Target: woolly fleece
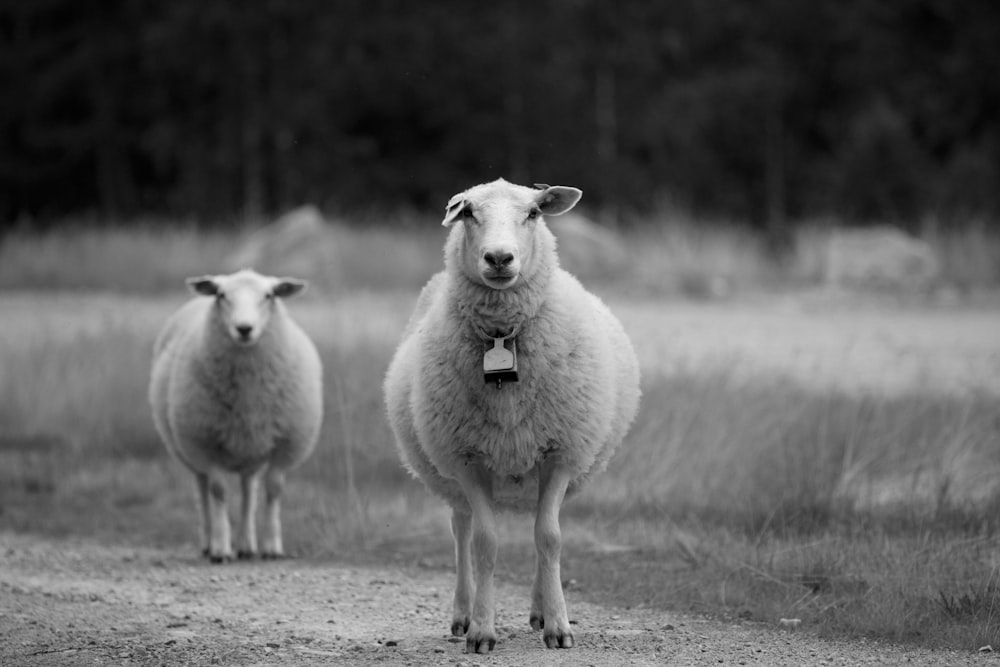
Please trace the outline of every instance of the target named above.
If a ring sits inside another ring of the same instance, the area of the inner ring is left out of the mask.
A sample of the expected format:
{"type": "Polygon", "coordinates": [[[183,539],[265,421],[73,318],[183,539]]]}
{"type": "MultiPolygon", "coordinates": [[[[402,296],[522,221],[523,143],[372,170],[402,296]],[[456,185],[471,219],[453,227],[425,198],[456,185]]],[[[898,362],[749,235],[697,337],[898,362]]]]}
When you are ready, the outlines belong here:
{"type": "MultiPolygon", "coordinates": [[[[539,215],[534,224],[530,258],[515,286],[501,290],[485,286],[464,268],[466,222],[454,223],[445,246],[445,270],[435,275],[424,288],[388,372],[384,385],[388,415],[402,458],[409,470],[454,507],[468,509],[468,502],[454,478],[455,470],[473,460],[481,461],[492,473],[496,507],[524,511],[535,510],[538,497],[538,463],[545,457],[560,456],[575,474],[568,491],[573,492],[591,475],[605,468],[636,414],[640,394],[638,364],[630,342],[621,325],[604,303],[558,266],[555,239],[539,215]],[[519,381],[498,388],[483,381],[484,332],[507,332],[516,327],[519,381]]],[[[471,189],[463,194],[481,204],[512,188],[518,197],[536,198],[539,191],[499,181],[471,189]]]]}
{"type": "MultiPolygon", "coordinates": [[[[316,445],[323,413],[321,360],[312,341],[289,316],[280,298],[270,298],[271,318],[256,344],[242,347],[228,335],[215,298],[198,296],[183,306],[167,323],[155,342],[150,397],[156,427],[168,450],[197,474],[217,469],[247,474],[266,467],[288,469],[306,460],[316,445]]],[[[247,270],[234,275],[247,280],[260,280],[259,274],[247,270]]]]}

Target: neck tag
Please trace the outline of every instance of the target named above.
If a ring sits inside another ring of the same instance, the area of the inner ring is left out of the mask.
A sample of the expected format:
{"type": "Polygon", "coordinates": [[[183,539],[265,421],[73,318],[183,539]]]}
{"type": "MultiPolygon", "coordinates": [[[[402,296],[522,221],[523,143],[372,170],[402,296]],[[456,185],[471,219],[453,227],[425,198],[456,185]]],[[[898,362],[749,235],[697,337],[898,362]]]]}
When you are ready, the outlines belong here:
{"type": "Polygon", "coordinates": [[[504,338],[493,338],[485,342],[483,361],[484,381],[488,383],[496,383],[497,389],[501,389],[503,381],[512,382],[518,382],[517,366],[516,343],[512,335],[504,338]]]}

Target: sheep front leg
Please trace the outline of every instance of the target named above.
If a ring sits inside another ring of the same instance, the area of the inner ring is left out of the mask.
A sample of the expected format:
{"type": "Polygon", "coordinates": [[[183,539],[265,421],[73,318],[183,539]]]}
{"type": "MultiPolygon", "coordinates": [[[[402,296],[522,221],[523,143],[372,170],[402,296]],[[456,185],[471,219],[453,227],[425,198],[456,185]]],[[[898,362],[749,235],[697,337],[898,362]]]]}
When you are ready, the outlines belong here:
{"type": "Polygon", "coordinates": [[[242,559],[251,559],[257,556],[256,514],[257,494],[260,476],[259,471],[241,476],[241,508],[237,534],[237,558],[242,559]]]}
{"type": "Polygon", "coordinates": [[[458,480],[472,508],[471,527],[471,553],[474,575],[475,592],[471,618],[466,637],[466,653],[487,653],[493,649],[496,643],[494,589],[494,571],[497,553],[497,538],[493,502],[492,478],[489,472],[481,466],[470,462],[460,468],[458,480]]]}
{"type": "Polygon", "coordinates": [[[539,474],[539,501],[534,530],[536,549],[536,574],[533,586],[530,624],[535,630],[544,629],[544,642],[548,648],[572,648],[574,641],[568,619],[568,615],[561,583],[560,563],[561,549],[561,532],[559,522],[559,512],[572,475],[554,459],[541,462],[539,474]]]}
{"type": "Polygon", "coordinates": [[[470,624],[474,587],[471,561],[472,517],[468,512],[453,509],[451,523],[455,546],[456,568],[456,586],[453,604],[453,618],[451,631],[454,636],[462,636],[468,631],[470,624]]]}
{"type": "Polygon", "coordinates": [[[262,554],[263,558],[283,558],[284,554],[280,510],[281,499],[284,483],[284,471],[268,468],[264,477],[266,500],[265,532],[263,541],[262,554]]]}
{"type": "Polygon", "coordinates": [[[220,563],[231,560],[233,556],[231,544],[231,532],[226,502],[226,487],[222,472],[214,470],[207,475],[207,488],[209,524],[209,557],[212,563],[220,563]]]}

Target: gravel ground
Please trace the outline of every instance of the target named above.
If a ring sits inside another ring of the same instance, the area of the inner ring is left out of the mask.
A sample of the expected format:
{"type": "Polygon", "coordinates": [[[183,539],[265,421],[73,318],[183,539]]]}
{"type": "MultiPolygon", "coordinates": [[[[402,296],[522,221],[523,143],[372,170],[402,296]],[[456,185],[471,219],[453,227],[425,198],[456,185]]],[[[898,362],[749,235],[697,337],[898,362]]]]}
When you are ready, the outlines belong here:
{"type": "Polygon", "coordinates": [[[0,532],[0,665],[320,664],[453,665],[825,665],[903,664],[932,665],[999,664],[998,654],[940,651],[867,642],[823,641],[805,632],[747,623],[723,623],[651,609],[624,609],[587,603],[570,591],[566,594],[578,646],[570,650],[545,649],[540,636],[527,625],[528,586],[497,582],[498,646],[491,655],[465,655],[463,640],[449,636],[452,575],[438,568],[361,566],[311,559],[243,562],[215,567],[181,551],[109,545],[80,540],[69,541],[0,532]]]}

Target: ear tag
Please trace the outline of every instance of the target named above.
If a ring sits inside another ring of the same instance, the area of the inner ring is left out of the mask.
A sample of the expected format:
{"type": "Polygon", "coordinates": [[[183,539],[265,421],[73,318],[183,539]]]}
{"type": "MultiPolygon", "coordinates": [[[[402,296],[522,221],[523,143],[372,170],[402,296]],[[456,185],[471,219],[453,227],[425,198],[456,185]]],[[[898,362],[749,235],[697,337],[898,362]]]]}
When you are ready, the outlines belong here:
{"type": "Polygon", "coordinates": [[[489,383],[496,383],[498,390],[502,387],[502,381],[518,382],[516,350],[516,344],[513,336],[503,338],[492,338],[490,342],[486,340],[483,360],[484,382],[489,383]]]}

